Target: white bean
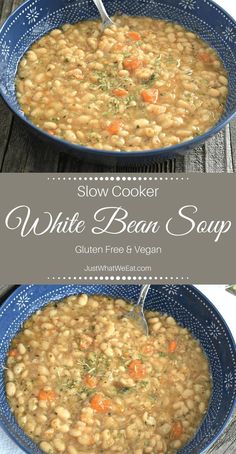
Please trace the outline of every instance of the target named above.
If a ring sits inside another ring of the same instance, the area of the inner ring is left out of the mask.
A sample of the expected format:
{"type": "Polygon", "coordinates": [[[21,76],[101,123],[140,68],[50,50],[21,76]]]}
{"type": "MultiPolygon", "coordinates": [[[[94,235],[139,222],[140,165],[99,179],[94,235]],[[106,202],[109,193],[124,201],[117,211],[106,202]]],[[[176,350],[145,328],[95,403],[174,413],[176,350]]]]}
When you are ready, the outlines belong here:
{"type": "Polygon", "coordinates": [[[31,50],[27,52],[26,56],[30,62],[31,61],[34,62],[38,60],[37,54],[33,51],[31,50]]]}
{"type": "Polygon", "coordinates": [[[62,442],[64,441],[58,438],[57,438],[55,439],[54,439],[53,443],[55,448],[60,452],[64,452],[66,450],[66,446],[64,442],[62,442]]]}
{"type": "Polygon", "coordinates": [[[87,305],[88,301],[88,295],[84,294],[82,294],[78,299],[78,303],[80,306],[84,306],[87,305]]]}
{"type": "Polygon", "coordinates": [[[140,118],[142,119],[138,119],[134,121],[134,125],[137,129],[138,128],[144,127],[149,125],[149,120],[148,120],[144,118],[140,118]]]}
{"type": "Polygon", "coordinates": [[[60,407],[56,407],[55,412],[59,417],[59,418],[67,420],[68,419],[72,416],[71,415],[69,411],[63,407],[59,406],[60,407]]]}
{"type": "Polygon", "coordinates": [[[9,397],[11,397],[15,395],[16,391],[16,387],[15,383],[11,382],[8,382],[6,385],[6,392],[9,397]]]}
{"type": "Polygon", "coordinates": [[[14,373],[17,375],[22,374],[20,373],[24,370],[25,366],[24,363],[19,363],[15,365],[13,369],[14,373]]]}
{"type": "Polygon", "coordinates": [[[53,448],[51,444],[45,441],[44,441],[40,443],[40,447],[44,452],[48,453],[53,452],[53,448]]]}
{"type": "Polygon", "coordinates": [[[17,347],[18,350],[21,355],[24,355],[26,352],[27,351],[23,343],[19,343],[17,347]]]}

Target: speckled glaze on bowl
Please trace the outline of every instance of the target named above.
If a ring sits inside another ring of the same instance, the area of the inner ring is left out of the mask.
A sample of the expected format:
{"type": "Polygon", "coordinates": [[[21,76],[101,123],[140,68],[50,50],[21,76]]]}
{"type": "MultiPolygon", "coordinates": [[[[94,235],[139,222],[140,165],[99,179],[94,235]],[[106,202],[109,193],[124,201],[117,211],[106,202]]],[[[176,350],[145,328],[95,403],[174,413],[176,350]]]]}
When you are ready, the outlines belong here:
{"type": "MultiPolygon", "coordinates": [[[[213,393],[207,414],[197,433],[190,443],[180,450],[178,454],[202,454],[219,436],[227,424],[234,409],[236,393],[236,356],[235,345],[229,329],[219,313],[205,296],[192,286],[162,285],[153,285],[150,290],[145,301],[145,309],[155,310],[172,315],[181,325],[190,329],[195,337],[199,339],[208,357],[213,377],[213,393]]],[[[0,366],[4,365],[11,340],[19,330],[24,322],[30,315],[50,301],[59,300],[69,295],[82,293],[106,295],[131,301],[137,301],[141,287],[137,285],[26,285],[18,288],[5,302],[0,309],[0,366]]],[[[0,424],[8,434],[27,454],[38,454],[42,451],[27,437],[17,424],[10,410],[6,397],[4,379],[4,368],[0,367],[0,424]]]]}
{"type": "Polygon", "coordinates": [[[98,12],[92,0],[26,0],[7,20],[0,30],[0,92],[7,104],[12,110],[23,122],[31,127],[40,137],[48,141],[59,150],[68,152],[88,162],[92,161],[107,165],[151,164],[161,158],[165,158],[184,153],[202,143],[221,129],[232,119],[236,112],[236,22],[221,8],[210,0],[103,0],[110,16],[118,12],[130,15],[141,15],[175,21],[197,33],[213,47],[217,50],[221,57],[229,74],[229,93],[226,111],[218,124],[203,135],[195,138],[190,141],[166,148],[147,150],[143,152],[120,152],[100,150],[72,144],[61,139],[50,135],[33,125],[22,112],[16,100],[15,87],[15,77],[19,60],[32,43],[54,28],[59,27],[65,23],[74,23],[78,21],[98,17],[98,12]]]}

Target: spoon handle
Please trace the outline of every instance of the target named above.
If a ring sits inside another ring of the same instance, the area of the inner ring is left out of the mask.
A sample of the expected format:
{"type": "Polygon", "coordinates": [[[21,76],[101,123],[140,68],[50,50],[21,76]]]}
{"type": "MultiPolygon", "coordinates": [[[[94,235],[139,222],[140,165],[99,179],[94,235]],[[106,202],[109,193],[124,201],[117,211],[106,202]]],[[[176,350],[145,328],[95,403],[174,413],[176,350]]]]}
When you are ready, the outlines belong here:
{"type": "Polygon", "coordinates": [[[136,305],[137,306],[141,306],[142,310],[143,310],[144,303],[146,298],[146,296],[150,288],[150,284],[146,284],[141,287],[141,289],[138,301],[136,305]]]}
{"type": "Polygon", "coordinates": [[[104,6],[101,0],[93,0],[93,1],[97,8],[101,16],[103,25],[104,28],[109,25],[113,24],[113,23],[108,15],[104,6]]]}

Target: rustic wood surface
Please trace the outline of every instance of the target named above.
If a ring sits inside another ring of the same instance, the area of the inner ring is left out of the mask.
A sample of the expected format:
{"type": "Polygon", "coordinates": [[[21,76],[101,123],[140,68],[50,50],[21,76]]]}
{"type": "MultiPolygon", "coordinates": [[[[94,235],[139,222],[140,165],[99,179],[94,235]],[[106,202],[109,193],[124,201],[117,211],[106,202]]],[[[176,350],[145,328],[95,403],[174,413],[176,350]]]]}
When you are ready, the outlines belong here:
{"type": "MultiPolygon", "coordinates": [[[[181,157],[171,160],[161,161],[150,166],[129,167],[129,168],[115,166],[107,168],[92,164],[86,164],[71,156],[57,151],[51,145],[47,145],[35,136],[15,118],[0,99],[0,166],[1,172],[114,172],[122,171],[145,172],[195,172],[208,173],[235,172],[236,168],[236,119],[223,131],[203,145],[181,157]]],[[[16,7],[23,3],[23,0],[0,0],[0,23],[2,23],[16,7]]]]}
{"type": "MultiPolygon", "coordinates": [[[[207,452],[207,454],[236,454],[236,413],[222,435],[217,441],[207,452]]],[[[4,301],[18,286],[0,285],[0,306],[4,301]]],[[[1,453],[4,454],[4,452],[1,453]]]]}

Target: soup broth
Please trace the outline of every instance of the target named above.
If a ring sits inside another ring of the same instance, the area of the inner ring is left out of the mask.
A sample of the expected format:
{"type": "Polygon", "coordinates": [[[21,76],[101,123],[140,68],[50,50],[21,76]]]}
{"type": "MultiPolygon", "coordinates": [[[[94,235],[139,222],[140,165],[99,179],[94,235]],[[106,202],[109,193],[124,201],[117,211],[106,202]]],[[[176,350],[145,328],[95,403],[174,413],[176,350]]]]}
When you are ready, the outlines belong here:
{"type": "Polygon", "coordinates": [[[73,143],[99,149],[133,152],[170,146],[192,139],[206,132],[218,122],[224,112],[228,90],[228,80],[226,71],[216,51],[195,34],[177,24],[147,17],[129,17],[123,16],[115,19],[115,25],[100,32],[100,21],[93,20],[80,22],[74,25],[65,25],[60,29],[55,29],[35,43],[20,61],[16,82],[17,95],[20,106],[33,123],[47,132],[73,143]]]}
{"type": "Polygon", "coordinates": [[[30,317],[24,324],[21,331],[12,341],[6,365],[6,390],[10,405],[19,424],[30,438],[46,453],[95,454],[106,452],[110,453],[137,454],[151,453],[164,454],[174,454],[193,437],[207,411],[211,390],[211,378],[207,359],[199,343],[186,328],[181,327],[172,317],[155,312],[146,311],[150,335],[145,335],[137,323],[125,316],[132,306],[122,300],[99,296],[70,296],[62,301],[51,303],[30,317]]]}

